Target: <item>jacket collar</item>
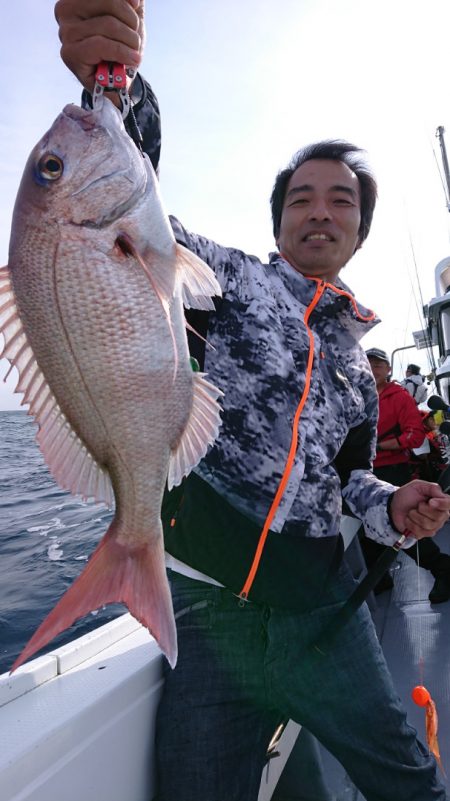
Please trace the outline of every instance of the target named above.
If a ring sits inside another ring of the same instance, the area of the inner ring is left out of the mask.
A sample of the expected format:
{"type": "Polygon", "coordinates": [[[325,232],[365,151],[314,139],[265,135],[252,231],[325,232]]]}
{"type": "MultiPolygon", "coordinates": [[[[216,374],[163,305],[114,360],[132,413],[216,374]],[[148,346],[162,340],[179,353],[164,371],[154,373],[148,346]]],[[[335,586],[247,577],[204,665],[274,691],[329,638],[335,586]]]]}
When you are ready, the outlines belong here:
{"type": "MultiPolygon", "coordinates": [[[[374,312],[358,302],[350,288],[338,277],[333,284],[326,281],[326,288],[315,310],[315,314],[325,317],[336,317],[346,329],[351,331],[354,336],[358,340],[381,321],[374,312]]],[[[290,263],[277,252],[269,254],[269,264],[275,268],[278,275],[289,292],[303,304],[307,306],[311,302],[317,287],[317,279],[307,277],[295,270],[290,263]]]]}

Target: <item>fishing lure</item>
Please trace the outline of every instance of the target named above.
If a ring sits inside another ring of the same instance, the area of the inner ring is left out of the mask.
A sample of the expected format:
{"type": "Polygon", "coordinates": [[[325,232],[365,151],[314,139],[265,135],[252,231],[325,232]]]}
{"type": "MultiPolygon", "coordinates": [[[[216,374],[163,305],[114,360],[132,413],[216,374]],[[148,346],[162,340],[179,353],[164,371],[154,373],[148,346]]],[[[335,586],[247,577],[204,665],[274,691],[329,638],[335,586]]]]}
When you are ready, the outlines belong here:
{"type": "Polygon", "coordinates": [[[412,689],[411,695],[413,700],[418,706],[425,707],[426,717],[426,736],[428,748],[433,754],[444,776],[446,775],[442,765],[437,736],[438,730],[438,718],[436,706],[428,690],[422,685],[418,685],[412,689]]]}

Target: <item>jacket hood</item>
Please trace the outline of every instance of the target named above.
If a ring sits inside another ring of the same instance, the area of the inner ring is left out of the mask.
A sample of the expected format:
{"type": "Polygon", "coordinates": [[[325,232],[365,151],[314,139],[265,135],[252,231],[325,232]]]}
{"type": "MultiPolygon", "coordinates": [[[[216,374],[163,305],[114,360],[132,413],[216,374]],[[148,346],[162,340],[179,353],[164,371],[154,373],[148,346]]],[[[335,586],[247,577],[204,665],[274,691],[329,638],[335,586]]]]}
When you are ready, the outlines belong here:
{"type": "Polygon", "coordinates": [[[420,375],[409,375],[405,380],[405,384],[406,382],[411,383],[409,382],[413,383],[417,386],[421,386],[423,383],[423,377],[420,375]]]}

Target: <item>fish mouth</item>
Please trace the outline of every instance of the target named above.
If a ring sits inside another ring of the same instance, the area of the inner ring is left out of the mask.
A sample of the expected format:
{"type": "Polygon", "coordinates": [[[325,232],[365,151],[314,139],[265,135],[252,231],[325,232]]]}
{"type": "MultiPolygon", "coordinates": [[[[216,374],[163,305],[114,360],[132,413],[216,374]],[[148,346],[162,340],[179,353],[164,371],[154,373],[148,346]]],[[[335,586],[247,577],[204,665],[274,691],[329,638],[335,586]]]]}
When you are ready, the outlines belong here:
{"type": "Polygon", "coordinates": [[[124,127],[121,115],[118,109],[109,99],[99,110],[91,109],[85,109],[74,104],[69,104],[64,107],[63,111],[63,115],[79,125],[84,131],[88,132],[99,127],[108,128],[112,126],[119,129],[124,127]]]}

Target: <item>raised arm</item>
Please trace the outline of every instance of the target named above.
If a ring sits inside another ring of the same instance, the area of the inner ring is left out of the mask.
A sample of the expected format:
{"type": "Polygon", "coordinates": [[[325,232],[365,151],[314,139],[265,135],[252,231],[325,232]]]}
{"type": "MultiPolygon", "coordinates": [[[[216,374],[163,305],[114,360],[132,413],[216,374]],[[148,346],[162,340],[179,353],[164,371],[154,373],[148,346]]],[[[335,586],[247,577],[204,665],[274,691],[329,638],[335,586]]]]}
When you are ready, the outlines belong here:
{"type": "Polygon", "coordinates": [[[137,69],[141,62],[145,41],[144,10],[144,0],[58,0],[55,6],[55,16],[59,26],[59,35],[61,42],[61,57],[65,64],[74,74],[87,91],[92,92],[97,64],[102,61],[115,62],[137,69]]]}
{"type": "MultiPolygon", "coordinates": [[[[59,35],[61,42],[61,58],[78,79],[84,88],[81,102],[85,108],[91,105],[91,95],[94,85],[96,66],[100,61],[114,61],[136,69],[140,64],[145,43],[144,0],[58,0],[55,6],[55,16],[59,25],[59,35]]],[[[138,73],[128,86],[134,111],[143,140],[142,147],[151,159],[154,169],[158,170],[161,142],[160,113],[157,100],[149,84],[138,73]]],[[[118,106],[119,100],[116,92],[106,92],[107,96],[118,106]]]]}

